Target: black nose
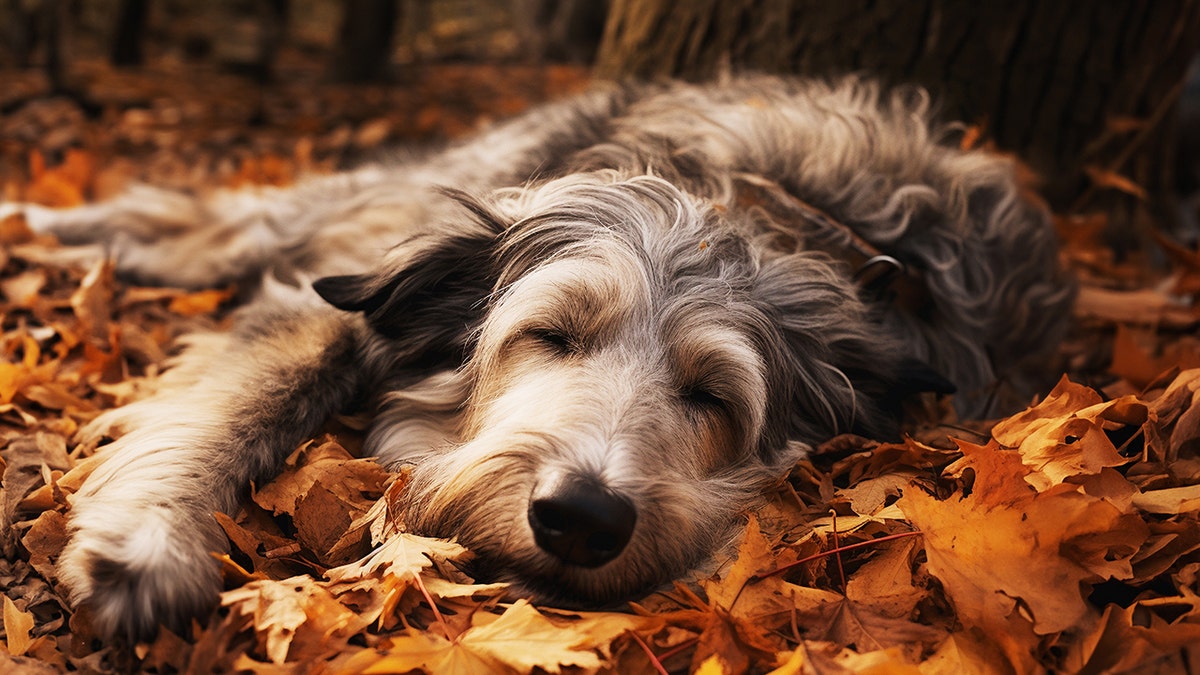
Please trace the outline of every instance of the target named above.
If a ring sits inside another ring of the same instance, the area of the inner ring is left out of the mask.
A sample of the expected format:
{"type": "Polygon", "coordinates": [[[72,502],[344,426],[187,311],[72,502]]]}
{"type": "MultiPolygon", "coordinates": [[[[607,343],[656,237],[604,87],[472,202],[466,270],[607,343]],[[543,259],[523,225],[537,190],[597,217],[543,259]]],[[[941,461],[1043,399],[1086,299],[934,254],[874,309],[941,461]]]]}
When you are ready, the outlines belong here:
{"type": "Polygon", "coordinates": [[[529,510],[528,519],[538,546],[567,564],[585,567],[597,567],[613,559],[623,550],[630,539],[636,523],[637,513],[630,502],[594,480],[583,478],[572,478],[563,482],[551,495],[534,499],[529,510]]]}

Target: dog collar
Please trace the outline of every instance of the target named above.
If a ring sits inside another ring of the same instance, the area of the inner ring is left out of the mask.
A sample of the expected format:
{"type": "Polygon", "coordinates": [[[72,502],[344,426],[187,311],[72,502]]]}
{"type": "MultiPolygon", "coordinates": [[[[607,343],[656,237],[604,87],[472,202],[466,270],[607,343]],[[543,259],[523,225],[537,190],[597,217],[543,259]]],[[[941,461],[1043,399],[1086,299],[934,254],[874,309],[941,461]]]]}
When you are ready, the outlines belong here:
{"type": "Polygon", "coordinates": [[[795,240],[797,245],[803,242],[804,247],[822,250],[846,264],[852,272],[850,276],[865,300],[891,303],[914,312],[925,310],[932,300],[921,273],[894,256],[883,251],[857,233],[852,228],[792,194],[779,183],[755,174],[738,173],[734,175],[735,202],[739,208],[756,208],[769,217],[771,223],[780,234],[795,240]]]}

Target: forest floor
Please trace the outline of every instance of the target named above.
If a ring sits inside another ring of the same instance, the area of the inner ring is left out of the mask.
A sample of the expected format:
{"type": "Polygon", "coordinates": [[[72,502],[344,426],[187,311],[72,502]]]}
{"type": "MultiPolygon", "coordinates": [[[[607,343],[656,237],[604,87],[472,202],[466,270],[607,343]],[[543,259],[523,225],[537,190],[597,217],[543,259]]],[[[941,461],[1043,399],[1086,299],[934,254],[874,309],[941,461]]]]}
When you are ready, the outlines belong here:
{"type": "MultiPolygon", "coordinates": [[[[955,420],[943,400],[920,412],[902,444],[844,435],[829,441],[793,469],[752,515],[737,554],[710,576],[643,598],[622,612],[571,613],[506,597],[503,587],[473,584],[453,564],[469,554],[456,545],[396,531],[405,479],[359,457],[355,420],[343,420],[293,453],[282,476],[256,489],[237,513],[220,517],[231,551],[221,557],[227,587],[218,610],[183,636],[164,631],[152,644],[114,645],[100,640],[87,612],[73,609],[55,572],[73,493],[95,465],[92,448],[75,444],[75,431],[98,413],[143,395],[182,332],[225,328],[236,290],[151,288],[128,284],[105,263],[62,264],[56,242],[28,231],[19,215],[0,221],[0,546],[0,590],[4,597],[0,670],[19,672],[610,672],[951,673],[974,672],[1200,672],[1200,307],[1200,253],[1172,248],[1166,268],[1116,254],[1102,242],[1105,213],[1058,218],[1064,259],[1083,285],[1072,336],[1063,350],[1064,380],[1024,412],[1003,420],[955,420]]],[[[570,67],[464,64],[415,66],[391,86],[334,86],[308,76],[268,87],[214,70],[167,63],[134,74],[87,62],[73,66],[81,97],[52,97],[38,73],[6,73],[0,97],[0,199],[69,207],[110,197],[135,180],[188,190],[290,183],[303,174],[335,171],[400,145],[436,143],[587,85],[586,71],[570,67]]]]}

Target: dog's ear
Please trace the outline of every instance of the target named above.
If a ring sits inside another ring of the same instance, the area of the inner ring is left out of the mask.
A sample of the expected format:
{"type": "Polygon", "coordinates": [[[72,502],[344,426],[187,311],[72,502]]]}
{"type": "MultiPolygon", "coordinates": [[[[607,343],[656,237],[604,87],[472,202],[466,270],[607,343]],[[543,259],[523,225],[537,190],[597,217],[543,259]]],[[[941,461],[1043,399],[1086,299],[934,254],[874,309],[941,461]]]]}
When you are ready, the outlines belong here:
{"type": "MultiPolygon", "coordinates": [[[[487,298],[491,294],[496,278],[493,254],[502,225],[473,200],[467,207],[476,220],[466,226],[456,225],[453,233],[415,239],[398,247],[379,271],[366,274],[326,277],[313,282],[314,289],[326,301],[343,310],[363,313],[369,325],[378,333],[396,341],[411,358],[428,362],[461,359],[471,336],[482,318],[487,298]]],[[[454,195],[461,203],[468,198],[454,195]]]]}

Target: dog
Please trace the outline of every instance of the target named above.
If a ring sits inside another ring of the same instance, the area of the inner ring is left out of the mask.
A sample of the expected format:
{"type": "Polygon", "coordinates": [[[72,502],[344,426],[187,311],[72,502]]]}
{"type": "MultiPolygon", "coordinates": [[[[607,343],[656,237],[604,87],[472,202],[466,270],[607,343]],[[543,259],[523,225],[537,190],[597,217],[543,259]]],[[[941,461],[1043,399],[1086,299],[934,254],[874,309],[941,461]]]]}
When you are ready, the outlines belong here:
{"type": "Polygon", "coordinates": [[[190,196],[141,186],[109,202],[61,212],[22,206],[30,225],[71,245],[102,245],[121,273],[139,281],[200,288],[236,281],[259,288],[227,333],[191,335],[155,395],[105,414],[83,432],[83,440],[117,439],[101,449],[105,459],[73,498],[67,547],[57,567],[75,602],[91,606],[97,624],[134,639],[152,636],[160,624],[177,627],[214,606],[221,580],[211,553],[227,546],[212,513],[234,510],[249,484],[275,473],[288,453],[340,410],[365,405],[375,412],[365,449],[387,467],[412,467],[404,521],[416,533],[457,539],[476,554],[471,573],[547,603],[599,608],[643,595],[702,563],[733,537],[742,512],[814,444],[841,432],[894,436],[903,400],[916,393],[956,391],[962,415],[985,413],[998,382],[1023,393],[1045,379],[1072,300],[1072,284],[1057,265],[1057,243],[1044,208],[1018,182],[1012,159],[954,145],[955,127],[935,123],[929,94],[918,88],[886,89],[862,77],[820,81],[746,75],[711,84],[673,83],[602,85],[573,99],[540,107],[440,151],[303,181],[295,186],[190,196]]]}

